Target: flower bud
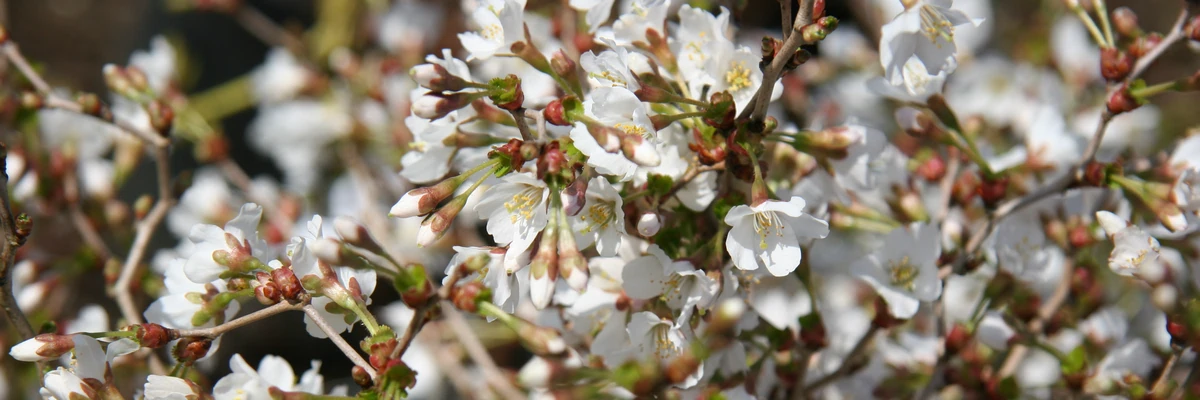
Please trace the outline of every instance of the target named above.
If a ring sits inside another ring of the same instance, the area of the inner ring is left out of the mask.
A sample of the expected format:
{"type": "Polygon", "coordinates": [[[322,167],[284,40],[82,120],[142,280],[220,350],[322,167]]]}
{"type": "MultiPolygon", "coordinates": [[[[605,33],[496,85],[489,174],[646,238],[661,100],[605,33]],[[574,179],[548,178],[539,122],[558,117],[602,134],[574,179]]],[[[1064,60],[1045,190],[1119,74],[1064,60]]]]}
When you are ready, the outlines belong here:
{"type": "Polygon", "coordinates": [[[268,282],[254,288],[254,294],[256,299],[263,305],[271,305],[279,303],[282,299],[282,296],[278,286],[273,282],[268,282]]]}
{"type": "Polygon", "coordinates": [[[1178,291],[1173,284],[1161,284],[1154,287],[1151,293],[1151,300],[1154,305],[1161,310],[1168,313],[1174,310],[1176,306],[1178,298],[1178,291]]]}
{"type": "Polygon", "coordinates": [[[655,236],[661,228],[662,224],[661,218],[657,213],[651,212],[645,212],[638,218],[637,229],[640,234],[645,237],[655,236]]]}
{"type": "Polygon", "coordinates": [[[1112,20],[1113,26],[1118,33],[1127,37],[1138,37],[1142,33],[1138,23],[1138,18],[1135,12],[1128,7],[1122,6],[1112,11],[1112,20]]]}
{"type": "Polygon", "coordinates": [[[1007,177],[1002,177],[990,178],[982,175],[981,183],[976,188],[976,193],[987,207],[993,207],[1006,197],[1009,180],[1007,177]]]}
{"type": "Polygon", "coordinates": [[[551,328],[538,326],[522,321],[518,321],[519,326],[514,327],[519,338],[520,343],[528,350],[536,356],[545,357],[557,357],[562,355],[566,352],[567,347],[565,342],[557,330],[551,328]]]}
{"type": "Polygon", "coordinates": [[[488,301],[491,297],[491,291],[479,281],[473,281],[468,283],[456,286],[452,290],[451,297],[452,303],[458,308],[466,312],[473,313],[478,312],[478,303],[481,301],[488,301]]]}
{"type": "Polygon", "coordinates": [[[180,339],[173,349],[172,353],[176,360],[185,365],[191,365],[196,361],[206,356],[209,349],[212,343],[211,339],[195,337],[185,337],[180,339]]]}
{"type": "MultiPolygon", "coordinates": [[[[573,232],[569,230],[566,230],[559,234],[558,246],[559,268],[560,273],[566,280],[569,286],[575,290],[582,291],[586,288],[589,276],[588,265],[587,260],[579,250],[575,240],[573,232]]],[[[565,213],[562,219],[565,227],[565,213]]]]}
{"type": "Polygon", "coordinates": [[[796,149],[813,155],[835,159],[844,159],[848,154],[848,148],[852,145],[863,140],[863,131],[844,127],[836,127],[816,132],[806,132],[794,136],[795,140],[792,144],[796,149]]]}
{"type": "Polygon", "coordinates": [[[568,216],[577,216],[586,204],[586,194],[588,186],[588,179],[577,178],[560,193],[560,198],[562,202],[564,213],[568,216]]]}
{"type": "Polygon", "coordinates": [[[418,117],[433,120],[441,119],[451,112],[462,108],[470,104],[478,94],[468,93],[461,93],[441,94],[429,93],[418,98],[412,105],[412,113],[418,117]]]}
{"type": "Polygon", "coordinates": [[[558,126],[571,126],[570,122],[566,118],[563,103],[561,99],[554,99],[548,103],[546,107],[543,110],[543,115],[548,123],[558,126]]]}
{"type": "Polygon", "coordinates": [[[1157,201],[1154,206],[1154,211],[1156,216],[1164,226],[1173,232],[1180,232],[1187,229],[1187,219],[1179,207],[1173,203],[1165,201],[1157,201]]]}
{"type": "Polygon", "coordinates": [[[1191,18],[1184,29],[1188,39],[1192,41],[1200,41],[1200,15],[1196,15],[1191,18]]]}
{"type": "Polygon", "coordinates": [[[153,323],[145,323],[137,326],[137,341],[141,347],[152,348],[158,348],[168,343],[172,338],[169,330],[161,325],[153,323]]]}
{"type": "Polygon", "coordinates": [[[421,64],[410,69],[409,73],[420,86],[427,88],[434,92],[452,92],[461,90],[467,87],[465,80],[449,73],[443,66],[436,64],[421,64]]]}
{"type": "Polygon", "coordinates": [[[914,172],[926,180],[933,182],[939,181],[945,176],[947,167],[945,162],[939,153],[932,156],[919,164],[914,172]]]}
{"type": "Polygon", "coordinates": [[[378,253],[382,252],[382,248],[372,237],[366,227],[350,217],[340,216],[334,219],[334,230],[346,243],[373,252],[378,253]]]}
{"type": "Polygon", "coordinates": [[[10,356],[18,360],[26,362],[38,362],[52,360],[57,358],[66,353],[71,351],[74,347],[73,335],[61,335],[48,333],[38,335],[22,342],[11,348],[9,352],[10,356]]]}
{"type": "Polygon", "coordinates": [[[133,89],[131,84],[126,76],[123,68],[114,64],[105,64],[102,69],[102,74],[106,84],[112,92],[116,93],[122,96],[131,97],[138,95],[133,89]]]}
{"type": "Polygon", "coordinates": [[[450,227],[457,215],[463,208],[470,193],[465,193],[458,196],[429,216],[423,221],[418,231],[417,242],[419,247],[425,247],[433,244],[443,237],[450,227]]]}
{"type": "Polygon", "coordinates": [[[914,137],[921,138],[927,138],[933,140],[939,140],[942,134],[941,130],[934,121],[931,115],[921,110],[910,107],[903,107],[896,110],[894,115],[897,123],[906,133],[914,137]]]}
{"type": "Polygon", "coordinates": [[[707,333],[712,334],[726,335],[732,333],[734,328],[742,318],[746,310],[745,300],[738,298],[730,298],[722,301],[717,305],[716,312],[708,324],[707,333]]]}
{"type": "Polygon", "coordinates": [[[1136,61],[1135,57],[1127,53],[1115,48],[1106,48],[1101,50],[1101,75],[1111,82],[1115,82],[1123,80],[1131,71],[1136,61]]]}
{"type": "MultiPolygon", "coordinates": [[[[543,309],[550,303],[559,273],[558,257],[556,244],[558,239],[559,229],[558,222],[552,219],[543,231],[541,240],[536,254],[530,264],[530,294],[532,302],[537,309],[543,309]]],[[[565,234],[572,234],[568,230],[565,234]]]]}
{"type": "Polygon", "coordinates": [[[146,106],[146,111],[150,118],[151,127],[155,129],[160,134],[164,136],[168,136],[173,125],[174,113],[173,109],[165,103],[156,99],[149,102],[146,106]]]}
{"type": "Polygon", "coordinates": [[[566,81],[572,88],[563,88],[564,90],[569,89],[574,90],[578,93],[578,89],[582,87],[577,70],[577,63],[571,59],[561,48],[552,55],[550,62],[550,67],[554,74],[566,81]]]}
{"type": "Polygon", "coordinates": [[[271,277],[273,282],[279,287],[280,293],[284,299],[295,300],[300,293],[304,292],[304,287],[293,271],[290,267],[285,266],[271,271],[271,277]]]}
{"type": "Polygon", "coordinates": [[[697,369],[700,365],[701,360],[693,352],[689,350],[671,360],[665,368],[665,374],[669,382],[676,383],[681,383],[687,380],[697,369]]]}
{"type": "Polygon", "coordinates": [[[413,189],[405,193],[389,211],[389,216],[405,218],[428,214],[436,209],[437,205],[447,198],[453,195],[455,191],[465,180],[466,176],[460,175],[442,181],[435,185],[413,189]]]}
{"type": "Polygon", "coordinates": [[[1118,90],[1114,91],[1107,101],[1106,104],[1107,109],[1112,115],[1117,115],[1137,109],[1141,104],[1131,93],[1128,85],[1122,85],[1118,90]]]}
{"type": "Polygon", "coordinates": [[[659,103],[674,102],[678,100],[678,97],[662,88],[654,86],[642,86],[634,92],[638,99],[644,102],[655,103],[659,103]]]}

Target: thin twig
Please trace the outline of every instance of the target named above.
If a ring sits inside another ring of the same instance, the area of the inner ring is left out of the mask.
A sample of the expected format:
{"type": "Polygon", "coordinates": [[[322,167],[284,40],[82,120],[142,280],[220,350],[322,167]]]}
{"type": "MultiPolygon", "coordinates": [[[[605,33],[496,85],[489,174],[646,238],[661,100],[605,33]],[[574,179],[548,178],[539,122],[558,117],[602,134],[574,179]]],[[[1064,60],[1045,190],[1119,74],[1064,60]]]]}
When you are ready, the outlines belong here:
{"type": "Polygon", "coordinates": [[[354,364],[364,369],[373,380],[377,378],[377,373],[373,367],[348,343],[340,335],[340,333],[333,329],[325,319],[320,314],[316,308],[310,304],[305,304],[302,308],[304,312],[329,338],[354,364]]]}
{"type": "Polygon", "coordinates": [[[263,14],[257,9],[243,3],[232,15],[239,24],[262,42],[272,46],[282,47],[286,48],[295,55],[302,55],[304,46],[303,42],[263,14]]]}
{"type": "Polygon", "coordinates": [[[793,30],[792,27],[792,0],[779,0],[781,11],[781,26],[782,36],[785,41],[789,38],[793,30]]]}
{"type": "Polygon", "coordinates": [[[1180,356],[1187,348],[1181,348],[1177,351],[1173,351],[1164,366],[1159,376],[1156,380],[1151,388],[1151,394],[1163,394],[1167,389],[1167,385],[1170,380],[1171,373],[1180,356]]]}
{"type": "Polygon", "coordinates": [[[762,121],[765,115],[776,82],[782,73],[784,67],[802,43],[804,37],[800,33],[803,28],[812,23],[813,0],[801,0],[797,15],[792,25],[792,34],[788,36],[771,62],[764,71],[760,86],[754,96],[738,116],[738,120],[748,117],[753,121],[762,121]]]}
{"type": "Polygon", "coordinates": [[[414,310],[414,314],[403,335],[399,340],[397,347],[395,347],[390,355],[390,359],[398,359],[405,353],[417,336],[426,321],[426,316],[429,310],[429,306],[423,306],[414,310]]]}
{"type": "Polygon", "coordinates": [[[878,326],[872,325],[864,335],[859,340],[852,349],[843,359],[842,363],[835,371],[820,378],[810,384],[806,385],[801,391],[806,396],[824,386],[849,375],[857,364],[853,361],[862,356],[872,339],[879,330],[878,326]]]}
{"type": "Polygon", "coordinates": [[[3,308],[9,323],[15,326],[22,340],[28,339],[34,336],[34,330],[23,313],[20,309],[12,291],[12,270],[15,263],[16,250],[24,243],[24,238],[17,233],[8,190],[8,177],[6,172],[7,152],[7,147],[0,142],[0,230],[4,236],[4,240],[0,245],[0,259],[3,263],[0,268],[0,308],[3,308]]]}
{"type": "Polygon", "coordinates": [[[525,120],[526,116],[523,108],[517,108],[519,109],[509,111],[517,125],[523,139],[521,140],[528,141],[535,139],[531,132],[527,121],[525,120]]]}
{"type": "Polygon", "coordinates": [[[178,337],[199,337],[213,339],[225,333],[258,321],[281,313],[286,311],[301,310],[309,303],[306,302],[294,304],[286,302],[281,302],[213,327],[197,329],[174,330],[174,334],[178,337]]]}
{"type": "MultiPolygon", "coordinates": [[[[1069,296],[1072,278],[1074,274],[1074,263],[1069,261],[1064,264],[1062,278],[1049,299],[1039,307],[1037,315],[1029,322],[1028,327],[1030,334],[1035,335],[1041,334],[1045,327],[1045,323],[1056,314],[1058,310],[1065,302],[1069,296]]],[[[1029,350],[1027,346],[1020,344],[1016,344],[1009,353],[997,373],[998,377],[1002,379],[1011,375],[1023,360],[1029,350]]]]}
{"type": "Polygon", "coordinates": [[[236,162],[227,158],[215,163],[215,164],[224,176],[238,188],[248,200],[257,204],[262,207],[269,223],[277,228],[282,232],[291,232],[294,224],[293,220],[284,215],[281,210],[277,207],[274,201],[259,195],[258,191],[253,186],[253,181],[249,176],[236,162]]]}
{"type": "Polygon", "coordinates": [[[79,198],[79,183],[76,175],[72,169],[68,169],[63,178],[63,189],[67,204],[69,217],[72,223],[86,244],[95,252],[97,257],[102,260],[108,260],[111,256],[111,252],[108,247],[87,216],[83,213],[79,198]]]}
{"type": "Polygon", "coordinates": [[[513,400],[524,399],[526,396],[520,392],[506,376],[502,373],[478,338],[462,316],[453,305],[446,301],[441,301],[441,306],[447,325],[454,333],[471,359],[482,371],[489,385],[504,399],[513,400]]]}

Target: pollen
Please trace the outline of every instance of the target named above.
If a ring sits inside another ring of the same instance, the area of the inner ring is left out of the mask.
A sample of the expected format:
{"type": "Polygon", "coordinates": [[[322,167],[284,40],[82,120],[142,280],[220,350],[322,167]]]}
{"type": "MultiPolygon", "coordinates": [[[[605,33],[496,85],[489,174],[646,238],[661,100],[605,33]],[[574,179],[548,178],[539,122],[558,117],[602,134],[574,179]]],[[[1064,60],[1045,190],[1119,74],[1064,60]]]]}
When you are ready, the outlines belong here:
{"type": "Polygon", "coordinates": [[[599,80],[606,80],[612,83],[613,88],[617,86],[623,87],[627,87],[627,83],[625,79],[609,71],[601,71],[599,72],[593,72],[588,74],[589,77],[599,80]]]}
{"type": "Polygon", "coordinates": [[[504,36],[503,27],[498,24],[493,24],[486,26],[481,30],[480,35],[489,40],[494,41],[502,41],[504,36]]]}
{"type": "Polygon", "coordinates": [[[665,359],[676,355],[680,353],[680,349],[676,347],[674,343],[670,339],[670,334],[671,326],[667,324],[661,324],[651,328],[651,331],[655,346],[655,356],[661,359],[665,359]]]}
{"type": "Polygon", "coordinates": [[[588,233],[607,229],[616,218],[613,210],[614,204],[605,202],[599,202],[592,205],[587,208],[587,213],[580,216],[580,219],[588,224],[586,228],[582,231],[588,233]]]}
{"type": "Polygon", "coordinates": [[[618,123],[614,125],[614,126],[627,134],[640,136],[644,138],[650,138],[649,131],[645,128],[641,126],[635,124],[629,123],[618,123]]]}
{"type": "Polygon", "coordinates": [[[888,263],[888,268],[890,271],[891,285],[902,288],[910,292],[914,290],[916,278],[919,276],[918,269],[912,265],[909,256],[905,256],[898,260],[890,260],[888,263]]]}
{"type": "Polygon", "coordinates": [[[953,25],[937,7],[927,5],[923,5],[920,10],[921,24],[921,32],[934,44],[940,48],[941,44],[938,40],[939,38],[943,39],[948,43],[953,43],[953,25]]]}
{"type": "Polygon", "coordinates": [[[410,150],[423,153],[427,151],[428,143],[420,141],[415,141],[408,144],[410,150]]]}
{"type": "Polygon", "coordinates": [[[735,92],[747,87],[751,86],[750,70],[746,66],[744,61],[738,61],[731,64],[733,65],[725,72],[725,79],[731,92],[735,92]]]}
{"type": "Polygon", "coordinates": [[[774,235],[780,238],[784,236],[783,230],[784,226],[778,215],[774,211],[759,212],[754,215],[754,226],[755,232],[760,236],[760,250],[767,250],[768,247],[767,240],[768,235],[774,235]]]}
{"type": "Polygon", "coordinates": [[[533,219],[536,208],[542,201],[542,188],[531,186],[514,195],[511,199],[504,204],[506,210],[509,214],[511,223],[515,224],[521,221],[529,221],[533,219]]]}

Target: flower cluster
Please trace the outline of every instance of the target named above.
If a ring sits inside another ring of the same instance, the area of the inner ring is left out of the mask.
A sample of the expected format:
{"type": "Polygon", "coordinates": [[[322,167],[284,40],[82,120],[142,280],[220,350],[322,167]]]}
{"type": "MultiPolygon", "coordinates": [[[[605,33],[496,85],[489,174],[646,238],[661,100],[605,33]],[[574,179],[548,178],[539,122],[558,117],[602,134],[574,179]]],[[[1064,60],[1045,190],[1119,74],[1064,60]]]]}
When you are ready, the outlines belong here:
{"type": "Polygon", "coordinates": [[[1184,5],[1173,27],[1141,27],[1134,11],[1095,1],[1046,1],[1040,19],[1058,20],[999,51],[989,51],[995,3],[983,0],[880,0],[863,2],[853,15],[830,15],[823,0],[780,1],[784,28],[778,33],[735,27],[741,11],[681,0],[574,0],[555,3],[496,0],[319,3],[316,23],[303,37],[270,21],[242,1],[180,1],[183,11],[226,13],[273,47],[261,65],[241,79],[195,94],[187,86],[184,48],[162,38],[103,72],[110,98],[50,87],[1,29],[3,53],[25,80],[13,81],[13,126],[24,138],[4,148],[2,306],[13,333],[9,356],[26,364],[0,378],[41,377],[11,384],[14,396],[50,399],[243,399],[500,397],[505,398],[943,398],[1171,397],[1200,395],[1193,349],[1200,341],[1200,130],[1164,123],[1159,94],[1200,90],[1200,71],[1151,84],[1140,78],[1176,42],[1200,43],[1200,18],[1184,5]],[[251,107],[259,111],[246,129],[246,144],[277,166],[281,176],[250,176],[233,157],[234,138],[221,131],[222,119],[251,107]],[[346,359],[335,362],[305,351],[247,359],[250,336],[326,340],[346,359]],[[121,317],[111,320],[99,305],[64,311],[64,294],[89,285],[96,270],[121,317]],[[187,147],[200,166],[182,174],[169,164],[187,147]],[[161,224],[179,243],[157,250],[151,240],[161,224]],[[303,327],[270,323],[267,317],[303,312],[303,327]],[[134,182],[153,182],[158,191],[129,201],[134,182]],[[430,34],[455,25],[468,29],[443,38],[430,34]],[[520,348],[533,357],[498,357],[520,348]],[[296,363],[312,365],[297,378],[296,363]],[[441,24],[458,13],[462,24],[441,24]]]}

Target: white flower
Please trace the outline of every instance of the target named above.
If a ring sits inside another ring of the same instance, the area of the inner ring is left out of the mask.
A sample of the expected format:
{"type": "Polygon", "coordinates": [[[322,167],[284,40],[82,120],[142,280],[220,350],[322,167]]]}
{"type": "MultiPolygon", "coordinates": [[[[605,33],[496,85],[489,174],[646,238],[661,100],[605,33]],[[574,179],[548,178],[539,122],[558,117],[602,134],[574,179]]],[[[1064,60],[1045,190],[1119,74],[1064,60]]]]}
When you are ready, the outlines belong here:
{"type": "Polygon", "coordinates": [[[895,80],[887,78],[876,78],[867,82],[868,88],[880,95],[901,101],[923,103],[931,96],[941,92],[948,73],[944,70],[934,74],[929,73],[925,66],[914,56],[902,64],[895,80]]]}
{"type": "Polygon", "coordinates": [[[181,195],[177,204],[167,215],[167,226],[171,232],[180,237],[186,237],[194,225],[201,224],[210,224],[228,220],[233,212],[233,205],[238,203],[229,185],[219,171],[212,167],[206,167],[198,170],[194,175],[191,186],[181,195]]]}
{"type": "Polygon", "coordinates": [[[413,1],[399,1],[393,3],[391,10],[380,19],[377,34],[377,40],[384,48],[393,53],[401,53],[405,50],[414,46],[423,46],[427,48],[435,45],[439,36],[436,32],[441,32],[445,11],[443,3],[437,2],[413,1]]]}
{"type": "MultiPolygon", "coordinates": [[[[343,266],[332,267],[335,276],[329,276],[322,270],[310,244],[321,241],[323,231],[322,218],[315,214],[307,225],[308,237],[294,237],[287,246],[286,253],[291,262],[291,267],[298,278],[313,275],[326,279],[333,278],[337,281],[334,285],[323,284],[318,297],[316,292],[310,303],[325,320],[334,332],[349,331],[358,319],[358,313],[342,311],[346,314],[330,312],[326,306],[336,304],[345,309],[353,300],[350,288],[358,287],[357,293],[368,306],[371,302],[371,297],[377,284],[377,276],[374,269],[359,269],[343,266]]],[[[312,336],[318,338],[327,338],[326,334],[310,316],[305,315],[306,331],[312,336]]],[[[272,260],[268,265],[274,270],[283,266],[279,260],[272,260]]]]}
{"type": "Polygon", "coordinates": [[[659,151],[654,144],[657,140],[656,131],[645,106],[630,89],[619,87],[602,87],[593,90],[584,104],[584,109],[600,123],[614,128],[635,138],[620,138],[612,134],[607,134],[607,144],[602,147],[593,134],[606,134],[589,131],[582,122],[577,122],[569,135],[581,153],[588,157],[587,163],[601,173],[618,177],[622,182],[633,179],[641,166],[649,167],[662,164],[659,151]],[[639,141],[633,149],[625,146],[627,141],[639,141]]]}
{"type": "Polygon", "coordinates": [[[148,307],[144,314],[147,321],[175,329],[186,329],[214,326],[218,323],[232,319],[239,310],[241,304],[235,301],[229,303],[222,316],[216,316],[199,325],[192,324],[196,314],[203,308],[203,302],[193,301],[214,294],[209,289],[219,293],[227,291],[225,280],[215,279],[211,282],[197,283],[188,278],[185,271],[186,258],[173,257],[161,252],[154,260],[155,264],[162,263],[166,265],[164,275],[164,284],[166,291],[148,307]],[[168,261],[160,261],[165,257],[168,261]]]}
{"type": "Polygon", "coordinates": [[[485,60],[490,58],[498,52],[508,52],[511,45],[516,42],[524,40],[524,16],[525,0],[486,0],[486,6],[477,7],[472,14],[472,20],[480,27],[480,32],[472,32],[460,33],[458,36],[464,49],[469,53],[468,61],[476,59],[485,60]]]}
{"type": "Polygon", "coordinates": [[[953,0],[918,0],[882,27],[880,41],[880,61],[885,71],[885,75],[891,84],[896,85],[903,81],[902,71],[911,57],[917,57],[931,75],[936,75],[944,71],[952,70],[955,63],[956,48],[953,39],[954,26],[971,23],[978,27],[982,20],[972,20],[963,11],[951,9],[953,0]]]}
{"type": "Polygon", "coordinates": [[[689,261],[675,261],[668,257],[658,245],[652,244],[647,250],[647,255],[630,261],[622,270],[621,278],[625,292],[631,298],[641,300],[659,298],[666,301],[669,306],[674,309],[695,306],[706,308],[715,299],[719,289],[718,283],[705,274],[703,270],[697,270],[689,261]]]}
{"type": "Polygon", "coordinates": [[[232,266],[219,264],[214,258],[217,251],[224,252],[220,256],[230,255],[229,260],[237,260],[241,257],[252,257],[261,259],[266,249],[266,244],[258,235],[257,228],[262,215],[262,207],[253,203],[246,203],[241,209],[237,217],[227,223],[223,229],[213,225],[204,224],[193,226],[188,238],[195,244],[194,250],[188,257],[183,269],[187,277],[193,282],[200,284],[206,284],[218,279],[220,274],[228,270],[232,266]],[[231,243],[237,247],[230,247],[231,243]]]}
{"type": "Polygon", "coordinates": [[[37,121],[43,145],[50,149],[60,149],[67,145],[71,145],[80,160],[100,158],[112,149],[115,141],[123,134],[116,126],[91,116],[61,109],[44,108],[37,111],[37,121]]]}
{"type": "MultiPolygon", "coordinates": [[[[491,302],[508,312],[515,312],[520,298],[520,284],[516,274],[516,268],[507,268],[504,262],[506,250],[502,248],[472,247],[454,246],[455,255],[451,259],[446,269],[443,284],[449,284],[448,280],[454,271],[464,263],[486,258],[486,263],[479,271],[460,278],[458,282],[463,283],[474,281],[480,281],[493,292],[491,302]]],[[[489,321],[495,318],[489,316],[489,321]]]]}
{"type": "MultiPolygon", "coordinates": [[[[711,42],[709,47],[704,50],[712,55],[703,66],[704,70],[710,74],[709,78],[690,83],[693,87],[692,92],[696,93],[695,86],[708,82],[712,85],[710,93],[726,91],[733,97],[738,113],[742,110],[754,96],[762,83],[763,75],[757,64],[761,61],[761,54],[757,54],[748,47],[736,45],[731,41],[722,37],[711,42]]],[[[772,92],[774,96],[781,95],[782,91],[777,86],[772,92]]]]}
{"type": "Polygon", "coordinates": [[[456,112],[451,112],[447,117],[432,121],[412,115],[405,119],[405,123],[413,135],[413,139],[408,145],[408,149],[401,158],[402,169],[399,174],[414,183],[423,184],[433,182],[445,176],[450,170],[450,161],[458,148],[453,143],[453,136],[457,133],[458,121],[454,116],[456,112]],[[446,145],[447,139],[451,139],[452,145],[446,145]]]}
{"type": "Polygon", "coordinates": [[[485,196],[475,207],[481,219],[487,219],[487,231],[499,245],[508,245],[508,250],[505,256],[505,265],[517,263],[520,256],[528,250],[537,236],[546,226],[548,221],[547,204],[549,190],[545,183],[528,173],[513,173],[502,178],[504,182],[486,191],[485,196]]]}
{"type": "Polygon", "coordinates": [[[1200,170],[1200,135],[1194,135],[1183,139],[1178,142],[1175,150],[1170,157],[1169,164],[1173,169],[1195,169],[1200,170]]]}
{"type": "Polygon", "coordinates": [[[639,90],[640,86],[638,79],[633,70],[634,66],[644,66],[648,69],[646,56],[638,53],[631,53],[625,48],[608,41],[610,49],[596,54],[592,51],[581,54],[579,60],[580,67],[586,72],[587,76],[593,87],[623,87],[633,91],[639,90]]]}
{"type": "Polygon", "coordinates": [[[1082,156],[1085,144],[1083,138],[1068,131],[1064,118],[1058,110],[1049,106],[1041,108],[1036,112],[1030,132],[1026,135],[1025,140],[1030,160],[1036,160],[1036,165],[1045,165],[1060,170],[1072,164],[1082,156]]]}
{"type": "Polygon", "coordinates": [[[942,294],[942,283],[938,276],[937,260],[941,253],[940,235],[936,226],[930,226],[920,223],[913,223],[908,226],[894,229],[884,240],[884,247],[851,265],[850,269],[853,274],[874,287],[887,303],[891,314],[898,318],[911,318],[916,312],[921,302],[935,301],[942,294]]]}
{"type": "Polygon", "coordinates": [[[337,104],[329,104],[312,100],[299,100],[270,105],[261,108],[258,116],[249,127],[249,141],[253,148],[272,159],[283,172],[289,188],[302,193],[307,193],[316,182],[320,171],[318,167],[324,159],[326,145],[349,134],[353,126],[352,117],[337,104]]]}
{"type": "Polygon", "coordinates": [[[667,0],[632,0],[629,4],[629,11],[621,15],[618,20],[613,23],[613,35],[619,45],[629,45],[637,41],[646,42],[646,29],[653,29],[659,32],[660,36],[665,36],[663,30],[667,12],[671,2],[667,0]]]}
{"type": "MultiPolygon", "coordinates": [[[[711,13],[701,8],[695,8],[685,4],[680,7],[678,14],[681,23],[673,35],[676,40],[671,43],[680,71],[686,79],[690,80],[710,78],[705,70],[708,60],[716,55],[711,50],[715,41],[729,41],[729,24],[730,14],[728,9],[721,7],[721,13],[715,16],[711,13]]],[[[689,84],[694,90],[703,85],[689,84]]],[[[698,96],[700,92],[693,92],[692,96],[698,96]]]]}
{"type": "Polygon", "coordinates": [[[267,400],[272,399],[268,391],[270,387],[277,387],[284,391],[323,394],[324,378],[318,373],[321,363],[318,361],[312,361],[311,368],[302,375],[298,384],[290,364],[281,357],[270,355],[265,356],[260,362],[257,370],[251,367],[239,354],[235,354],[230,362],[231,374],[220,379],[213,388],[213,396],[218,399],[259,400],[267,400]]]}
{"type": "Polygon", "coordinates": [[[576,235],[577,244],[580,249],[586,248],[594,243],[597,251],[603,257],[610,257],[614,255],[622,242],[622,234],[625,230],[625,219],[620,192],[615,188],[603,177],[595,177],[590,180],[586,194],[586,201],[581,211],[573,217],[571,225],[576,235]]]}
{"type": "Polygon", "coordinates": [[[823,238],[829,233],[828,223],[804,213],[805,201],[801,197],[793,196],[789,201],[768,200],[756,206],[740,205],[730,209],[724,220],[731,228],[727,236],[725,245],[736,267],[745,270],[754,270],[764,266],[772,275],[779,276],[789,275],[799,265],[801,258],[800,239],[823,238]]]}
{"type": "Polygon", "coordinates": [[[39,391],[43,399],[66,400],[72,400],[72,395],[81,395],[85,398],[93,398],[95,391],[83,381],[86,379],[93,379],[104,382],[105,374],[110,364],[115,358],[132,352],[138,349],[139,345],[131,339],[121,339],[107,344],[107,348],[102,349],[99,341],[86,335],[74,335],[73,361],[70,369],[61,367],[53,371],[47,372],[43,378],[43,386],[39,391]]]}
{"type": "Polygon", "coordinates": [[[307,86],[311,73],[286,48],[275,47],[269,52],[264,63],[251,72],[252,92],[256,99],[264,103],[278,103],[291,99],[307,86]]]}
{"type": "Polygon", "coordinates": [[[166,38],[160,35],[152,38],[149,51],[136,50],[132,53],[129,60],[129,65],[135,66],[143,72],[152,91],[161,94],[165,92],[176,73],[176,53],[166,38]]]}
{"type": "Polygon", "coordinates": [[[1171,198],[1175,204],[1179,206],[1181,210],[1195,213],[1200,212],[1200,170],[1194,169],[1187,169],[1180,173],[1173,186],[1171,198]]]}
{"type": "Polygon", "coordinates": [[[1129,224],[1125,219],[1107,211],[1098,211],[1095,215],[1099,223],[1106,233],[1113,241],[1114,247],[1109,257],[1109,266],[1116,274],[1124,276],[1137,276],[1150,280],[1161,275],[1162,266],[1158,261],[1161,253],[1159,242],[1148,234],[1138,226],[1129,224]]]}
{"type": "Polygon", "coordinates": [[[203,392],[199,387],[188,381],[180,378],[168,376],[154,375],[149,375],[144,386],[144,392],[145,400],[186,400],[194,398],[199,398],[203,392]]]}
{"type": "Polygon", "coordinates": [[[791,276],[776,277],[772,276],[765,276],[760,272],[754,272],[757,276],[751,276],[749,280],[751,284],[747,291],[747,303],[765,322],[778,329],[790,329],[794,332],[800,332],[799,318],[811,313],[813,309],[813,299],[801,281],[791,276]]]}
{"type": "Polygon", "coordinates": [[[1085,387],[1105,386],[1113,384],[1123,385],[1127,375],[1133,375],[1145,379],[1155,367],[1160,364],[1159,356],[1151,350],[1144,340],[1140,338],[1136,338],[1108,352],[1097,366],[1096,370],[1085,385],[1085,387]]]}
{"type": "Polygon", "coordinates": [[[570,0],[569,6],[580,11],[586,11],[586,15],[585,19],[587,23],[589,33],[594,33],[609,19],[614,2],[614,0],[570,0]]]}
{"type": "Polygon", "coordinates": [[[1063,75],[1077,84],[1083,85],[1101,78],[1100,70],[1101,60],[1100,50],[1095,42],[1089,34],[1084,24],[1075,15],[1064,15],[1056,21],[1050,34],[1050,45],[1054,62],[1063,75]]]}

